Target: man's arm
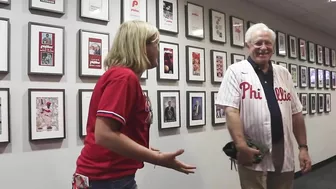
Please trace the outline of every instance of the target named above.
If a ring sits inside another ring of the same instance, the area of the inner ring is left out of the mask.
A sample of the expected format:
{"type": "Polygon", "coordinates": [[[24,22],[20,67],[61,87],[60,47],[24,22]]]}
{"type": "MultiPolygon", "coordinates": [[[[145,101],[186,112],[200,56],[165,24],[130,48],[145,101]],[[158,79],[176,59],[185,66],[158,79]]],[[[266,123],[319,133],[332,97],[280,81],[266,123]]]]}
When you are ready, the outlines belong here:
{"type": "Polygon", "coordinates": [[[244,135],[243,129],[240,118],[240,113],[238,109],[231,107],[226,107],[225,110],[226,117],[228,129],[231,136],[238,150],[239,149],[247,146],[247,144],[244,135]]]}
{"type": "Polygon", "coordinates": [[[299,146],[302,145],[307,145],[307,141],[306,130],[305,124],[302,113],[300,112],[292,115],[293,128],[293,132],[297,142],[299,146]]]}

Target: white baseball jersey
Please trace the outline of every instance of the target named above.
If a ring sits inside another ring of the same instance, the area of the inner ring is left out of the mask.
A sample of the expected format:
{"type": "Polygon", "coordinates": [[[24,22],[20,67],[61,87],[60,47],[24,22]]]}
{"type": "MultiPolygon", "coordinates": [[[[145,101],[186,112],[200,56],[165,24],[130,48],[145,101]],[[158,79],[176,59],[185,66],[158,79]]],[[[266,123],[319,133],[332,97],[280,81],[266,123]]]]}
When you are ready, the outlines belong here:
{"type": "MultiPolygon", "coordinates": [[[[264,145],[265,145],[272,151],[271,118],[265,94],[261,82],[252,65],[247,60],[243,60],[229,66],[225,74],[218,92],[217,98],[215,102],[216,105],[228,106],[236,108],[240,110],[240,116],[245,136],[247,136],[264,145]]],[[[294,171],[294,156],[293,143],[291,135],[293,131],[292,126],[292,115],[302,111],[302,106],[294,87],[291,75],[287,69],[278,65],[272,64],[273,68],[274,82],[274,91],[279,105],[283,120],[284,140],[284,162],[282,172],[290,171],[294,171]]],[[[275,171],[271,154],[266,155],[261,163],[248,167],[253,170],[262,171],[275,171]]]]}

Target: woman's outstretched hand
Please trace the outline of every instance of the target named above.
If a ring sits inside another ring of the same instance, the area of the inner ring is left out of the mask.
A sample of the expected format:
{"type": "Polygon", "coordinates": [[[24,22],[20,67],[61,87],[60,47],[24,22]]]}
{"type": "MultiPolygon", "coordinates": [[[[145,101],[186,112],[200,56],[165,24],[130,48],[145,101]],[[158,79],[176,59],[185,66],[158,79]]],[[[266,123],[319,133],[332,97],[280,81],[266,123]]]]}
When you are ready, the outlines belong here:
{"type": "Polygon", "coordinates": [[[176,170],[177,171],[187,174],[194,173],[196,168],[195,166],[192,166],[184,163],[176,159],[176,157],[184,153],[184,150],[181,149],[175,152],[163,152],[159,153],[158,164],[156,165],[158,165],[176,170]]]}

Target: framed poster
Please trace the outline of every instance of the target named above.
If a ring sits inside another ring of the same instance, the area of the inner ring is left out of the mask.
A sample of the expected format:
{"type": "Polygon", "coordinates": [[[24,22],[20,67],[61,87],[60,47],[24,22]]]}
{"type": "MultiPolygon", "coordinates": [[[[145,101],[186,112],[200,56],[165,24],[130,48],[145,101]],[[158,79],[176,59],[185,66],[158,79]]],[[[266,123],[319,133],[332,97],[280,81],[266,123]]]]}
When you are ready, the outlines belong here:
{"type": "Polygon", "coordinates": [[[300,99],[302,106],[302,114],[304,115],[308,113],[308,94],[306,93],[300,93],[300,99]]]}
{"type": "Polygon", "coordinates": [[[317,78],[318,82],[317,83],[317,87],[318,89],[322,89],[324,86],[324,70],[320,69],[317,69],[317,78]]]}
{"type": "Polygon", "coordinates": [[[298,55],[296,54],[298,54],[297,51],[298,51],[297,48],[298,50],[297,45],[297,38],[291,35],[288,35],[288,48],[289,54],[288,52],[289,58],[291,58],[296,59],[298,55]]]}
{"type": "Polygon", "coordinates": [[[331,78],[330,71],[328,70],[324,70],[324,88],[326,89],[330,89],[331,87],[331,78]]]}
{"type": "Polygon", "coordinates": [[[241,54],[233,53],[231,53],[231,64],[232,64],[243,61],[244,59],[245,61],[245,55],[241,54]]]}
{"type": "Polygon", "coordinates": [[[336,67],[336,51],[333,49],[331,49],[331,67],[336,67]]]}
{"type": "Polygon", "coordinates": [[[60,26],[50,25],[37,23],[33,22],[29,22],[28,27],[29,27],[28,36],[29,36],[28,43],[28,56],[29,54],[28,63],[28,75],[34,75],[32,74],[43,75],[64,75],[64,27],[60,26]]]}
{"type": "Polygon", "coordinates": [[[210,58],[211,63],[211,81],[214,85],[216,83],[220,84],[221,83],[224,76],[225,72],[227,68],[227,52],[223,51],[214,50],[210,50],[210,51],[211,60],[210,58]]]}
{"type": "Polygon", "coordinates": [[[222,44],[226,43],[226,14],[222,12],[212,9],[209,10],[210,26],[210,40],[211,42],[215,42],[222,43],[222,44]]]}
{"type": "Polygon", "coordinates": [[[322,46],[317,44],[316,47],[316,52],[317,62],[316,60],[317,64],[323,64],[324,59],[323,58],[324,53],[323,52],[323,47],[322,46]]]}
{"type": "Polygon", "coordinates": [[[308,62],[313,63],[317,62],[316,61],[315,44],[312,42],[308,41],[308,62]]]}
{"type": "Polygon", "coordinates": [[[147,22],[148,18],[147,13],[148,9],[147,8],[147,0],[121,0],[121,23],[131,20],[141,20],[147,22]]]}
{"type": "Polygon", "coordinates": [[[325,107],[324,105],[325,109],[324,111],[327,113],[331,111],[331,94],[330,93],[326,93],[324,98],[325,98],[325,107]]]}
{"type": "Polygon", "coordinates": [[[9,5],[10,5],[11,1],[12,0],[0,0],[0,4],[9,5]]]}
{"type": "Polygon", "coordinates": [[[330,58],[331,54],[330,53],[330,49],[328,47],[324,47],[324,65],[326,66],[330,66],[331,62],[330,64],[330,58]]]}
{"type": "Polygon", "coordinates": [[[318,105],[317,112],[319,113],[323,113],[325,108],[324,104],[325,106],[325,101],[324,97],[325,97],[323,93],[317,93],[318,97],[317,96],[318,101],[317,99],[318,105]]]}
{"type": "Polygon", "coordinates": [[[283,67],[287,69],[288,67],[287,63],[286,62],[278,61],[277,60],[277,65],[283,66],[283,67]]]}
{"type": "Polygon", "coordinates": [[[156,2],[156,6],[157,10],[156,11],[158,16],[157,17],[157,25],[158,29],[162,32],[167,32],[175,34],[178,34],[179,32],[179,23],[178,8],[178,4],[177,0],[157,0],[156,2]]]}
{"type": "Polygon", "coordinates": [[[331,71],[331,89],[336,89],[336,72],[335,71],[331,71]]]}
{"type": "Polygon", "coordinates": [[[0,143],[9,143],[11,139],[10,134],[10,93],[10,89],[8,88],[0,88],[0,143]]]}
{"type": "Polygon", "coordinates": [[[204,29],[205,31],[204,20],[204,7],[195,3],[187,2],[187,6],[186,4],[185,9],[186,15],[185,13],[186,29],[186,37],[190,37],[194,38],[203,39],[205,38],[204,29]]]}
{"type": "Polygon", "coordinates": [[[66,137],[65,120],[65,89],[28,89],[29,115],[29,137],[31,141],[37,140],[54,139],[63,139],[66,137]]]}
{"type": "Polygon", "coordinates": [[[104,33],[92,31],[82,30],[82,28],[79,32],[79,48],[80,46],[79,55],[79,76],[82,77],[86,76],[87,77],[100,77],[105,71],[104,67],[103,62],[108,53],[110,46],[110,33],[104,33]]]}
{"type": "Polygon", "coordinates": [[[9,67],[10,61],[10,20],[7,18],[0,18],[0,42],[1,40],[0,47],[0,73],[9,73],[9,71],[10,65],[9,67]]]}
{"type": "Polygon", "coordinates": [[[200,47],[190,46],[187,45],[186,48],[186,58],[187,70],[186,68],[187,74],[187,80],[188,82],[192,81],[197,82],[205,82],[205,49],[200,47]]]}
{"type": "Polygon", "coordinates": [[[93,90],[91,89],[80,89],[78,90],[79,100],[79,136],[82,137],[86,136],[87,135],[87,131],[86,131],[88,115],[90,102],[93,90]]]}
{"type": "Polygon", "coordinates": [[[81,17],[87,18],[104,21],[109,21],[109,9],[110,5],[109,0],[80,0],[80,13],[81,17]]]}
{"type": "Polygon", "coordinates": [[[206,95],[205,91],[188,91],[186,92],[187,96],[187,127],[204,126],[206,123],[206,95]]]}
{"type": "Polygon", "coordinates": [[[309,67],[308,70],[309,78],[308,76],[309,82],[309,86],[310,88],[314,88],[316,87],[317,79],[317,73],[316,68],[312,67],[309,67]]]}
{"type": "Polygon", "coordinates": [[[283,57],[287,55],[287,49],[286,38],[286,34],[280,31],[276,31],[276,51],[277,49],[276,53],[278,56],[282,56],[283,57]]]}
{"type": "Polygon", "coordinates": [[[159,128],[160,130],[165,129],[177,128],[181,127],[180,98],[180,91],[178,90],[158,90],[157,93],[158,106],[158,110],[159,118],[158,116],[159,128]]]}
{"type": "Polygon", "coordinates": [[[227,122],[226,121],[226,120],[224,108],[223,108],[219,106],[215,105],[215,101],[217,97],[218,92],[216,91],[212,91],[211,94],[211,103],[213,104],[212,113],[211,112],[212,118],[212,125],[214,126],[221,125],[227,122]]]}
{"type": "Polygon", "coordinates": [[[298,66],[295,64],[289,64],[289,72],[291,73],[294,86],[295,87],[299,86],[298,85],[298,66]]]}
{"type": "Polygon", "coordinates": [[[310,114],[314,114],[316,113],[317,101],[316,97],[316,93],[310,93],[309,96],[309,108],[310,106],[309,112],[310,114]]]}
{"type": "Polygon", "coordinates": [[[39,10],[56,13],[63,14],[65,14],[65,4],[64,0],[29,0],[29,9],[35,10],[39,10]]]}
{"type": "Polygon", "coordinates": [[[160,80],[179,80],[179,44],[177,43],[173,43],[161,41],[159,45],[159,58],[157,70],[157,79],[160,80]]]}
{"type": "Polygon", "coordinates": [[[299,74],[299,79],[300,87],[304,88],[308,86],[308,70],[306,66],[299,66],[300,71],[299,74]]]}
{"type": "Polygon", "coordinates": [[[230,36],[231,46],[236,47],[243,48],[245,43],[245,39],[244,30],[245,32],[244,25],[244,20],[240,18],[234,16],[230,16],[230,36]]]}
{"type": "Polygon", "coordinates": [[[298,41],[299,49],[298,47],[299,53],[299,60],[304,61],[308,60],[307,59],[307,44],[306,40],[305,40],[301,38],[299,38],[298,41]]]}
{"type": "Polygon", "coordinates": [[[142,74],[140,78],[141,79],[143,80],[148,79],[148,70],[145,70],[142,74]]]}

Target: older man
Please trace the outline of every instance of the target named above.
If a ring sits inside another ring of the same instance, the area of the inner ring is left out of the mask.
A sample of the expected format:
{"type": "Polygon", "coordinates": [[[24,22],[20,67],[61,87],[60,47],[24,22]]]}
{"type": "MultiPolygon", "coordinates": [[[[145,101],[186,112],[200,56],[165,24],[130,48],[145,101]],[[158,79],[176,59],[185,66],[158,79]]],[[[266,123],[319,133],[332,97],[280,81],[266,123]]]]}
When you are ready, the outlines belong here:
{"type": "Polygon", "coordinates": [[[259,23],[250,27],[245,35],[245,40],[249,53],[248,59],[229,66],[225,74],[216,99],[216,105],[224,107],[229,131],[238,151],[237,159],[239,176],[242,189],[292,189],[294,176],[294,156],[293,143],[291,137],[291,132],[293,132],[298,144],[299,152],[299,159],[302,172],[305,173],[311,169],[311,161],[308,152],[305,125],[302,114],[302,106],[295,91],[291,75],[286,68],[271,63],[270,59],[273,53],[273,49],[275,41],[275,33],[264,24],[259,23]],[[264,157],[260,163],[253,163],[254,157],[260,152],[248,146],[246,142],[247,138],[268,148],[269,152],[264,157]]]}

